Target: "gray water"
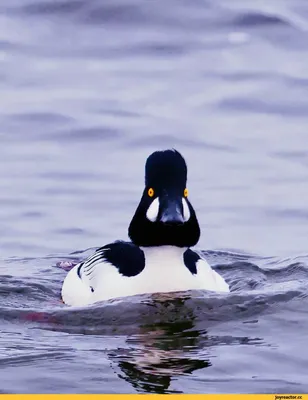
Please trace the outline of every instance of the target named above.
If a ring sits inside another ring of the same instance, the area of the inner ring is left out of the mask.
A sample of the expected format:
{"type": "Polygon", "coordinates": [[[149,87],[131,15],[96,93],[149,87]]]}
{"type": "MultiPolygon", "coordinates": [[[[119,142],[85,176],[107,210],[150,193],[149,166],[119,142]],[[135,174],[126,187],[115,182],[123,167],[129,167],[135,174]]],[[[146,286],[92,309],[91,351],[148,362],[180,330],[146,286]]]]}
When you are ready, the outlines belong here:
{"type": "Polygon", "coordinates": [[[0,391],[8,393],[32,392],[121,393],[308,392],[306,350],[308,291],[308,11],[307,1],[197,0],[142,1],[138,0],[1,0],[0,7],[0,255],[1,259],[0,304],[0,391]],[[127,238],[127,228],[143,189],[144,161],[153,150],[174,147],[184,154],[188,165],[190,199],[196,210],[203,233],[198,247],[230,284],[231,294],[185,293],[175,300],[144,296],[78,309],[68,308],[60,302],[60,288],[66,272],[56,266],[59,261],[82,259],[97,247],[114,240],[127,238]]]}

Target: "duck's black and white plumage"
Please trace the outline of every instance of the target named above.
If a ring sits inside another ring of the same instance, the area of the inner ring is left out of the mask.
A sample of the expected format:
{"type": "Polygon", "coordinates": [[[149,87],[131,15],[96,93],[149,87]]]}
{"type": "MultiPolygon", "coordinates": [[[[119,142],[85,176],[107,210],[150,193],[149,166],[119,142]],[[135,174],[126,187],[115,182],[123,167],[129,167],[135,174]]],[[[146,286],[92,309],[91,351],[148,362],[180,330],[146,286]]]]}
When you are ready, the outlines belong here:
{"type": "Polygon", "coordinates": [[[188,191],[186,187],[187,177],[187,169],[185,161],[179,152],[172,150],[156,151],[148,157],[145,169],[145,188],[140,202],[130,224],[128,232],[131,242],[119,241],[114,242],[97,249],[93,255],[73,268],[67,275],[64,281],[62,289],[62,299],[66,304],[74,306],[84,306],[95,302],[140,294],[151,293],[174,292],[190,290],[207,290],[221,292],[229,292],[229,286],[221,276],[195,251],[190,248],[198,243],[200,235],[200,229],[195,212],[188,198],[188,191]]]}

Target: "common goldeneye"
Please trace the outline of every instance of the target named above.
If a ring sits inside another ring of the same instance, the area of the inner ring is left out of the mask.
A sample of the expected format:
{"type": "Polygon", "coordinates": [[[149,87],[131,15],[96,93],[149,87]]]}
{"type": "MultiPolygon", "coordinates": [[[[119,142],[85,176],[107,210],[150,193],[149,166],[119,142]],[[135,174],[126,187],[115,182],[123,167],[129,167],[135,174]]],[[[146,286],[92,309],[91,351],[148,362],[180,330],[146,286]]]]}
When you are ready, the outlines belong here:
{"type": "Polygon", "coordinates": [[[129,226],[128,234],[131,241],[116,241],[99,248],[92,255],[69,271],[63,283],[62,292],[62,298],[65,303],[72,306],[83,306],[100,301],[147,293],[166,293],[193,290],[206,290],[220,292],[229,292],[229,286],[221,276],[211,268],[205,259],[197,252],[190,248],[198,243],[200,236],[200,229],[196,214],[188,198],[186,161],[177,150],[154,151],[148,158],[145,167],[145,187],[139,204],[129,226]]]}

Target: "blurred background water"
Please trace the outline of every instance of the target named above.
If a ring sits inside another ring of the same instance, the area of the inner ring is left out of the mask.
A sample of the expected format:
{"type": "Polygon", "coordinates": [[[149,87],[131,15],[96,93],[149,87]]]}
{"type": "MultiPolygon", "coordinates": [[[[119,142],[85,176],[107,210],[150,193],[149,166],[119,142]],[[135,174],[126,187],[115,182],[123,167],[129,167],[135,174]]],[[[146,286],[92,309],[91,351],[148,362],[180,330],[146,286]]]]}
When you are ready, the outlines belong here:
{"type": "Polygon", "coordinates": [[[1,264],[0,287],[0,344],[1,392],[152,393],[308,392],[306,346],[308,293],[308,144],[307,140],[308,106],[308,5],[306,1],[198,0],[141,1],[137,0],[2,0],[0,4],[0,250],[1,264]],[[127,238],[127,228],[143,189],[144,161],[153,150],[174,147],[184,155],[188,164],[190,198],[197,212],[202,231],[199,247],[230,284],[232,292],[227,296],[187,292],[177,299],[144,296],[77,310],[60,304],[60,291],[65,272],[55,267],[59,260],[82,259],[94,248],[114,240],[127,238]]]}

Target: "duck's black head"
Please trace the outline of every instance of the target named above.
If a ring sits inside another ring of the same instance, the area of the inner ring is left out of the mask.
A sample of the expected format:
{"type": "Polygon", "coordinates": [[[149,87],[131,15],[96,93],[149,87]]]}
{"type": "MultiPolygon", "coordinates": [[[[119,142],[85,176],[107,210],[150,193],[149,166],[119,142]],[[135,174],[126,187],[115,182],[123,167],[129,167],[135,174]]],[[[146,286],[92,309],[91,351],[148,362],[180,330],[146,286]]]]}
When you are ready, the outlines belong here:
{"type": "Polygon", "coordinates": [[[129,236],[133,243],[140,246],[154,246],[171,245],[181,247],[190,247],[196,245],[199,240],[200,234],[200,230],[194,209],[188,199],[188,190],[186,186],[187,178],[187,167],[184,159],[178,151],[174,150],[156,151],[148,157],[145,168],[145,188],[141,200],[129,227],[129,236]]]}

